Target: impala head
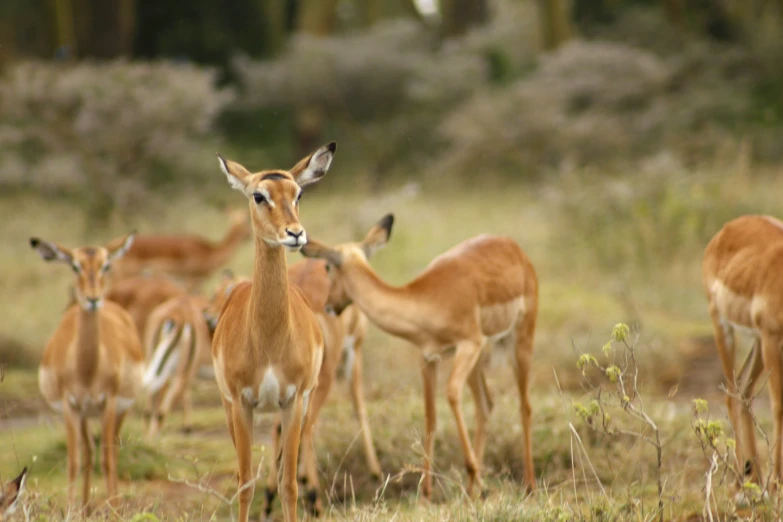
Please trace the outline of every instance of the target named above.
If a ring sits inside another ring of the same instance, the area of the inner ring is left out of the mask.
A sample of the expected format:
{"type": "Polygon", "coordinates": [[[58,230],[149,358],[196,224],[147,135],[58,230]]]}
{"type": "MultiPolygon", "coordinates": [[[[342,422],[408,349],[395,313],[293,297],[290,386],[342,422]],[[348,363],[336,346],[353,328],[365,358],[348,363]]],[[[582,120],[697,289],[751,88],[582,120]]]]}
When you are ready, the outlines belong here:
{"type": "Polygon", "coordinates": [[[125,254],[130,249],[135,235],[135,231],[128,235],[114,240],[102,247],[83,247],[70,249],[54,243],[35,238],[30,238],[30,244],[46,262],[54,261],[68,264],[76,275],[73,287],[73,294],[76,300],[82,308],[88,311],[95,311],[102,306],[108,279],[107,275],[113,262],[125,254]]]}
{"type": "Polygon", "coordinates": [[[356,262],[367,263],[370,257],[387,243],[390,237],[394,219],[393,214],[388,214],[375,224],[360,242],[344,243],[331,247],[311,239],[302,249],[302,254],[307,257],[320,258],[327,261],[327,269],[331,283],[328,303],[339,314],[353,302],[347,291],[343,267],[356,262]]]}
{"type": "Polygon", "coordinates": [[[307,241],[305,230],[299,221],[299,210],[298,205],[303,188],[318,181],[327,173],[336,149],[336,143],[331,142],[300,161],[291,170],[267,170],[252,174],[242,165],[224,158],[218,154],[221,169],[227,177],[230,185],[235,189],[243,192],[250,202],[251,219],[256,236],[272,246],[283,246],[293,251],[299,250],[307,241]]]}
{"type": "Polygon", "coordinates": [[[19,499],[23,496],[28,469],[25,467],[17,478],[4,485],[0,485],[0,521],[4,519],[4,516],[12,514],[15,510],[18,504],[19,499]]]}

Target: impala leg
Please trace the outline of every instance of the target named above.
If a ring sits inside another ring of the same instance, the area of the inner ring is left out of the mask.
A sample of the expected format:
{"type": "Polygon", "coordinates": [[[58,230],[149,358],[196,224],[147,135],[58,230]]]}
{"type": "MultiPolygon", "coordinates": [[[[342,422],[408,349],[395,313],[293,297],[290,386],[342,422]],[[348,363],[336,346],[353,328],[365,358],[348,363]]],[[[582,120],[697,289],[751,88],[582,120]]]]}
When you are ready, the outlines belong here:
{"type": "Polygon", "coordinates": [[[227,426],[232,442],[236,450],[236,442],[234,430],[233,419],[233,404],[225,399],[221,393],[221,398],[223,405],[225,413],[227,426]]]}
{"type": "Polygon", "coordinates": [[[437,419],[435,405],[435,387],[437,379],[437,362],[423,359],[421,368],[423,380],[423,386],[425,410],[425,426],[424,449],[425,454],[424,469],[422,484],[422,494],[425,499],[430,500],[432,492],[432,482],[431,471],[434,454],[434,437],[437,423],[437,419]]]}
{"type": "Polygon", "coordinates": [[[748,459],[745,466],[745,474],[751,474],[754,482],[761,483],[761,467],[756,443],[755,424],[750,409],[750,403],[755,392],[755,387],[764,367],[760,340],[756,340],[741,369],[738,376],[739,394],[741,399],[739,432],[735,435],[741,439],[745,454],[748,459]],[[750,463],[750,469],[747,468],[750,463]]]}
{"type": "Polygon", "coordinates": [[[239,522],[248,522],[250,506],[254,492],[254,478],[251,471],[252,457],[252,440],[253,436],[252,429],[253,411],[242,403],[233,404],[232,413],[233,436],[238,459],[239,518],[239,522]]]}
{"type": "Polygon", "coordinates": [[[280,487],[284,518],[284,522],[295,522],[297,518],[296,504],[298,495],[297,472],[297,465],[300,441],[303,404],[303,397],[298,392],[293,402],[288,408],[282,410],[282,457],[281,461],[282,471],[282,477],[280,487]]]}
{"type": "Polygon", "coordinates": [[[154,438],[160,429],[166,417],[170,412],[175,402],[184,392],[188,384],[184,376],[177,375],[172,382],[166,389],[156,411],[152,416],[148,433],[148,440],[154,438]]]}
{"type": "Polygon", "coordinates": [[[468,495],[472,497],[476,484],[481,492],[483,485],[478,461],[471,443],[465,423],[462,408],[462,393],[466,382],[470,374],[474,369],[481,354],[482,343],[471,341],[464,341],[457,344],[453,367],[447,386],[446,395],[454,416],[465,460],[465,465],[469,478],[467,490],[468,495]]]}
{"type": "Polygon", "coordinates": [[[79,436],[77,430],[77,420],[66,400],[62,402],[66,403],[64,406],[64,420],[66,432],[67,452],[68,495],[69,507],[72,508],[76,506],[76,482],[78,474],[78,452],[79,436]]]}
{"type": "Polygon", "coordinates": [[[350,378],[350,388],[353,407],[361,428],[363,446],[369,472],[376,480],[381,478],[381,468],[374,445],[368,419],[363,391],[363,357],[361,347],[363,340],[357,339],[353,347],[354,357],[350,378]]]}
{"type": "Polygon", "coordinates": [[[306,488],[306,501],[309,512],[315,516],[319,516],[322,511],[321,501],[318,496],[319,486],[317,463],[317,459],[314,449],[314,432],[319,413],[327,398],[333,381],[334,371],[320,374],[318,384],[311,396],[301,432],[301,458],[304,469],[303,483],[306,488]]]}
{"type": "Polygon", "coordinates": [[[520,399],[520,405],[521,421],[524,439],[523,445],[524,483],[527,491],[533,491],[536,487],[535,470],[533,460],[532,437],[532,409],[529,396],[529,383],[533,352],[533,343],[537,310],[530,310],[517,325],[515,332],[515,377],[517,382],[520,399]]]}
{"type": "Polygon", "coordinates": [[[87,419],[83,417],[80,420],[80,438],[82,453],[83,490],[83,505],[86,509],[90,498],[91,484],[91,476],[93,457],[92,451],[93,449],[93,442],[88,427],[87,419]]]}
{"type": "Polygon", "coordinates": [[[105,408],[103,413],[102,432],[102,466],[107,489],[108,498],[110,503],[114,503],[117,493],[117,448],[115,436],[116,432],[117,417],[116,410],[116,397],[111,397],[107,399],[105,408]]]}
{"type": "Polygon", "coordinates": [[[783,353],[781,353],[781,339],[778,335],[762,334],[762,353],[764,365],[768,370],[769,374],[768,386],[774,427],[771,450],[771,457],[773,472],[773,489],[781,480],[781,460],[783,453],[782,440],[783,418],[783,353]]]}
{"type": "Polygon", "coordinates": [[[183,416],[183,429],[185,433],[190,433],[193,428],[193,409],[192,390],[190,385],[186,383],[182,394],[183,416]]]}
{"type": "Polygon", "coordinates": [[[728,392],[726,398],[726,403],[730,421],[735,434],[736,443],[735,454],[738,473],[750,467],[750,462],[747,458],[745,451],[740,422],[739,405],[737,399],[737,386],[735,368],[735,342],[734,329],[729,325],[721,320],[720,315],[714,303],[710,299],[709,310],[713,325],[715,345],[723,368],[724,375],[726,379],[728,392]]]}
{"type": "Polygon", "coordinates": [[[493,407],[492,400],[487,389],[485,376],[483,368],[481,364],[477,364],[471,372],[468,378],[468,384],[472,393],[476,410],[476,429],[474,437],[474,447],[479,467],[483,462],[483,457],[486,444],[488,419],[493,407]]]}
{"type": "Polygon", "coordinates": [[[267,479],[264,512],[267,519],[271,515],[272,509],[272,504],[277,493],[278,483],[278,459],[280,456],[281,431],[282,427],[280,415],[278,412],[275,417],[272,434],[273,445],[267,479]]]}

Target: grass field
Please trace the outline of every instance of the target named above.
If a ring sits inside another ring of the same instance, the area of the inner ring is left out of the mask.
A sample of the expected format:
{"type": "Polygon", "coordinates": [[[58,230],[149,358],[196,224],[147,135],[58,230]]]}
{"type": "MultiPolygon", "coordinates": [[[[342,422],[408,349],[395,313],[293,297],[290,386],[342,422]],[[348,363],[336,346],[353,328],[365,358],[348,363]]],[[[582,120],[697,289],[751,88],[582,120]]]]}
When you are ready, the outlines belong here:
{"type": "MultiPolygon", "coordinates": [[[[329,242],[358,238],[378,218],[391,210],[397,216],[390,244],[372,260],[378,272],[391,283],[402,283],[417,274],[434,256],[462,240],[482,232],[510,235],[522,245],[537,268],[541,293],[532,382],[534,451],[539,490],[527,497],[522,492],[520,408],[505,348],[494,352],[488,383],[496,398],[484,467],[490,491],[485,500],[469,500],[462,489],[465,475],[453,420],[442,391],[451,365],[447,360],[439,373],[434,502],[425,504],[417,495],[424,413],[416,350],[372,328],[365,349],[366,393],[372,429],[385,477],[378,483],[367,473],[346,388],[338,382],[320,418],[316,447],[329,520],[658,520],[656,449],[638,437],[594,432],[575,411],[574,402],[588,405],[594,394],[577,366],[578,352],[588,350],[602,362],[601,349],[618,321],[639,327],[638,359],[642,403],[660,432],[663,516],[667,520],[703,520],[711,448],[704,451],[694,431],[693,398],[709,400],[709,420],[717,420],[731,437],[720,390],[721,372],[711,344],[698,339],[711,332],[700,282],[701,250],[721,223],[742,211],[773,212],[783,185],[779,172],[749,174],[728,169],[651,179],[645,175],[596,185],[589,175],[530,186],[450,187],[442,176],[423,183],[417,197],[372,199],[359,191],[347,192],[326,185],[302,200],[301,219],[310,236],[329,242]],[[650,185],[670,187],[663,195],[650,192],[650,185]]],[[[31,468],[27,500],[32,520],[65,519],[65,439],[61,421],[48,412],[36,388],[36,361],[66,302],[71,271],[43,263],[26,243],[31,234],[70,245],[105,241],[128,230],[119,221],[91,231],[75,208],[57,200],[23,197],[0,205],[2,287],[0,305],[5,313],[0,339],[0,477],[7,480],[25,465],[31,468]]],[[[140,414],[127,422],[120,454],[120,490],[123,498],[118,507],[106,506],[103,480],[96,478],[94,520],[228,520],[230,507],[213,495],[233,496],[235,458],[214,383],[200,381],[197,386],[196,430],[186,435],[180,431],[181,415],[175,413],[154,445],[142,441],[140,414]]],[[[132,222],[141,231],[193,232],[218,239],[225,225],[221,212],[185,197],[132,222]]],[[[717,519],[764,518],[774,515],[775,503],[741,509],[734,507],[729,475],[720,467],[711,477],[710,513],[717,519]]],[[[615,423],[630,432],[650,437],[651,432],[611,403],[611,383],[598,379],[615,423]]],[[[255,434],[254,463],[268,458],[270,416],[260,416],[255,434]]],[[[253,263],[250,245],[242,247],[230,267],[247,275],[253,263]]],[[[761,431],[771,433],[766,396],[762,394],[756,406],[761,431]]],[[[253,512],[259,514],[263,495],[257,488],[253,512]]],[[[472,404],[465,405],[468,425],[472,428],[472,404]]]]}

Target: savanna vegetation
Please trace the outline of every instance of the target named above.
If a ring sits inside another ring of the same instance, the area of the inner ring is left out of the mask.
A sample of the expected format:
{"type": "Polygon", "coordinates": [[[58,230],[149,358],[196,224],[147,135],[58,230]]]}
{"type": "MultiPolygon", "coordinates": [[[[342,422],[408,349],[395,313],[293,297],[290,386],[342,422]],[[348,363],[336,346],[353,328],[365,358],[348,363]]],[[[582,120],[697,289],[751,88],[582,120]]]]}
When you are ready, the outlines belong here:
{"type": "MultiPolygon", "coordinates": [[[[334,138],[339,145],[329,176],[302,197],[301,220],[310,236],[330,243],[360,238],[387,211],[396,215],[391,241],[371,262],[391,284],[409,281],[443,250],[478,233],[504,234],[516,239],[534,263],[541,284],[532,384],[535,464],[539,488],[530,495],[522,490],[520,409],[506,346],[496,346],[487,375],[495,398],[486,455],[487,498],[469,499],[464,492],[465,471],[454,423],[443,393],[450,363],[439,373],[434,502],[422,502],[419,491],[424,415],[416,350],[372,327],[365,348],[365,386],[372,429],[385,477],[376,481],[367,473],[347,390],[338,383],[319,419],[316,449],[329,520],[766,520],[780,517],[781,503],[750,484],[737,489],[729,465],[734,436],[725,411],[722,372],[714,348],[700,272],[703,247],[724,222],[745,213],[779,214],[783,142],[783,5],[776,1],[700,2],[637,0],[441,0],[435,13],[426,2],[241,0],[229,9],[210,2],[68,1],[37,4],[11,0],[0,5],[0,217],[3,325],[0,329],[0,480],[31,468],[21,521],[67,519],[64,430],[40,397],[35,373],[41,352],[69,299],[70,270],[43,264],[27,244],[34,235],[72,246],[103,242],[136,228],[142,233],[196,233],[217,240],[227,228],[224,207],[246,204],[224,183],[214,152],[256,169],[291,166],[301,155],[334,138]]],[[[178,410],[155,442],[144,441],[141,403],[124,427],[120,452],[120,503],[109,507],[101,480],[96,480],[93,520],[226,520],[234,510],[236,458],[214,382],[197,382],[195,428],[185,435],[178,410]]],[[[767,396],[760,392],[754,407],[764,460],[772,442],[767,396]]],[[[271,416],[261,416],[255,431],[254,463],[269,460],[271,416]]],[[[228,265],[238,274],[250,274],[253,249],[246,243],[228,265]]],[[[260,515],[263,492],[257,487],[253,513],[260,515]]]]}

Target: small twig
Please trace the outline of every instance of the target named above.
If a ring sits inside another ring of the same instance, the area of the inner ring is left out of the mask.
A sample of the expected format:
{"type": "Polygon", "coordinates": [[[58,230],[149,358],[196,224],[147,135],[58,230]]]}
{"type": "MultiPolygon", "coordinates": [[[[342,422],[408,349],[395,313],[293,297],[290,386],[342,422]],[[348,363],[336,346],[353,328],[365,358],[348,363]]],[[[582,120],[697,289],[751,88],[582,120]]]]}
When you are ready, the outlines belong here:
{"type": "Polygon", "coordinates": [[[713,514],[712,513],[710,500],[712,495],[712,477],[718,470],[718,456],[717,452],[714,452],[711,460],[711,464],[709,469],[706,473],[705,503],[703,511],[703,516],[707,516],[710,522],[714,522],[713,514]]]}
{"type": "Polygon", "coordinates": [[[609,497],[603,486],[592,463],[587,455],[587,452],[581,439],[573,424],[569,421],[568,425],[573,435],[578,442],[581,449],[584,453],[586,457],[591,470],[605,498],[609,501],[609,497]]]}

